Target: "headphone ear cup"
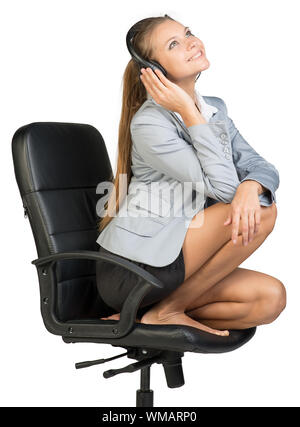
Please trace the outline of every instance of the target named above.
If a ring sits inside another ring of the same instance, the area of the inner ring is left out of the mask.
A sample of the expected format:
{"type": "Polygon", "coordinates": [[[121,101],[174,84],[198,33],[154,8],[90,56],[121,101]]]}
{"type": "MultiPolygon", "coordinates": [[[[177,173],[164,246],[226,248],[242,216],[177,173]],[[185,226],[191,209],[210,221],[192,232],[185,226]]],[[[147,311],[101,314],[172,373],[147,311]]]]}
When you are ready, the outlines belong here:
{"type": "Polygon", "coordinates": [[[167,73],[165,69],[157,62],[153,60],[152,59],[151,64],[154,66],[150,68],[154,69],[153,70],[153,72],[155,68],[157,68],[163,73],[165,77],[167,77],[167,73]]]}

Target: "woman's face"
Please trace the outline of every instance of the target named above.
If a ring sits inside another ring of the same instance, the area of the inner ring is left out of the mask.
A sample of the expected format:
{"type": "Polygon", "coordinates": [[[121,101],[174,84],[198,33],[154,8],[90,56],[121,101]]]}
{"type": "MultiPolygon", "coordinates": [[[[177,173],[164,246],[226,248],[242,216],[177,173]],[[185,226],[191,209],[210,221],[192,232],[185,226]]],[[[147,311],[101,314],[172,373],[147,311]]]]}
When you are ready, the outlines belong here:
{"type": "Polygon", "coordinates": [[[201,40],[192,34],[192,30],[175,21],[168,20],[156,27],[151,36],[151,41],[153,49],[153,59],[163,66],[166,70],[168,74],[168,78],[174,81],[178,81],[192,77],[194,79],[198,74],[200,72],[208,68],[210,64],[206,57],[204,45],[201,40]],[[200,50],[202,55],[198,58],[190,60],[190,58],[199,53],[200,50]]]}

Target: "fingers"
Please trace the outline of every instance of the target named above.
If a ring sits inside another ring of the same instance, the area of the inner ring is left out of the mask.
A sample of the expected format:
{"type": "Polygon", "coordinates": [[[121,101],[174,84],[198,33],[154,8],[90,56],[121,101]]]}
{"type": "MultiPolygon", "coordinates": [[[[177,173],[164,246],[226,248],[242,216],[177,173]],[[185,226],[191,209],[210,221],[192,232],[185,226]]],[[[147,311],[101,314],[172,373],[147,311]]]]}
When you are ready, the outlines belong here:
{"type": "Polygon", "coordinates": [[[232,225],[232,240],[235,245],[237,242],[239,227],[240,217],[240,213],[239,211],[235,211],[233,214],[232,225]]]}
{"type": "Polygon", "coordinates": [[[170,79],[169,81],[163,73],[162,73],[160,69],[156,68],[155,68],[154,72],[163,83],[165,86],[169,86],[167,85],[171,84],[170,79]]]}
{"type": "Polygon", "coordinates": [[[261,217],[261,212],[260,207],[255,209],[248,208],[244,208],[243,210],[239,207],[235,206],[229,213],[223,225],[227,225],[232,222],[232,237],[233,244],[236,244],[238,239],[240,224],[241,220],[241,225],[242,242],[244,246],[253,241],[255,234],[257,234],[259,229],[261,217]]]}
{"type": "MultiPolygon", "coordinates": [[[[247,211],[242,214],[242,219],[239,211],[233,214],[232,237],[233,244],[236,244],[238,236],[240,219],[242,223],[242,242],[245,247],[249,242],[253,241],[254,236],[258,231],[260,223],[260,211],[258,210],[256,211],[247,211]]],[[[228,221],[228,218],[224,224],[225,226],[228,221]]]]}
{"type": "Polygon", "coordinates": [[[258,210],[255,211],[255,228],[254,233],[257,234],[259,229],[261,217],[261,213],[259,208],[258,210]]]}
{"type": "Polygon", "coordinates": [[[255,212],[250,212],[249,217],[249,242],[251,242],[252,241],[254,236],[255,222],[255,212]]]}
{"type": "Polygon", "coordinates": [[[248,227],[249,229],[248,220],[248,211],[244,212],[243,211],[242,220],[242,228],[243,244],[245,247],[248,243],[248,236],[249,232],[248,227]]]}
{"type": "MultiPolygon", "coordinates": [[[[142,73],[140,77],[142,78],[143,77],[146,82],[151,84],[155,83],[162,88],[165,87],[160,79],[160,76],[163,75],[162,72],[159,76],[158,72],[156,75],[151,68],[146,68],[148,69],[142,68],[141,70],[141,74],[142,73]]],[[[157,69],[156,70],[157,72],[157,69]]]]}
{"type": "Polygon", "coordinates": [[[141,73],[140,78],[146,89],[149,94],[154,98],[156,98],[158,93],[158,89],[157,86],[153,86],[153,85],[147,72],[143,69],[141,70],[142,74],[141,73]]]}
{"type": "MultiPolygon", "coordinates": [[[[166,89],[166,87],[162,82],[160,79],[165,76],[160,72],[156,73],[160,76],[159,77],[153,72],[151,68],[147,68],[146,71],[143,67],[141,70],[142,75],[140,77],[147,90],[150,94],[151,96],[155,95],[159,95],[162,91],[166,89]]],[[[164,79],[165,83],[166,79],[164,79]]],[[[156,71],[158,70],[159,71],[157,68],[156,71]]]]}
{"type": "Polygon", "coordinates": [[[149,77],[161,83],[162,85],[162,81],[166,86],[170,82],[161,71],[157,68],[156,67],[154,71],[149,67],[145,68],[141,68],[141,72],[143,76],[149,77]]]}

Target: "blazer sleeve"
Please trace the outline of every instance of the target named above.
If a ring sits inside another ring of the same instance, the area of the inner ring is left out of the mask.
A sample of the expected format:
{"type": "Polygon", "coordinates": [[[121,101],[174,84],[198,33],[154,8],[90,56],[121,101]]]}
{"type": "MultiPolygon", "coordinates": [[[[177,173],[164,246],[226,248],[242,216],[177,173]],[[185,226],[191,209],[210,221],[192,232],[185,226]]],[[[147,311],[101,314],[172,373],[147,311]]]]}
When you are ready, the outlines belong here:
{"type": "Polygon", "coordinates": [[[237,171],[241,183],[247,180],[255,180],[265,187],[267,191],[259,195],[260,204],[264,206],[270,206],[274,201],[276,204],[276,198],[275,191],[278,189],[280,181],[278,171],[275,166],[267,161],[256,151],[251,147],[249,143],[245,140],[236,127],[232,119],[227,114],[227,107],[224,101],[223,101],[225,108],[228,127],[232,145],[233,155],[233,161],[237,171]]]}
{"type": "Polygon", "coordinates": [[[175,126],[162,114],[157,111],[148,110],[146,114],[141,115],[137,118],[132,119],[130,127],[133,146],[145,162],[155,170],[160,172],[183,183],[192,182],[192,188],[199,192],[199,184],[204,196],[226,203],[231,203],[240,182],[232,158],[231,152],[225,153],[223,149],[224,138],[229,139],[225,122],[206,124],[198,124],[187,127],[191,138],[192,144],[180,137],[175,126]]]}

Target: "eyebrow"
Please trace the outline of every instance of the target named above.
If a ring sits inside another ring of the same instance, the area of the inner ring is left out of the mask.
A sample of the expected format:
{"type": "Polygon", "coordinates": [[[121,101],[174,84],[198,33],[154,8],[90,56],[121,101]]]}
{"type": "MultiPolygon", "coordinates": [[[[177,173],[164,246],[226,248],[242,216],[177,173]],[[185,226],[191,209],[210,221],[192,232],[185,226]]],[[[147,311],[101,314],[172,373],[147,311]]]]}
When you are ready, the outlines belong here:
{"type": "MultiPolygon", "coordinates": [[[[167,40],[165,44],[166,44],[173,39],[177,37],[175,36],[171,37],[171,38],[167,40]]],[[[184,30],[184,34],[188,28],[189,30],[189,27],[185,27],[184,30]]]]}

